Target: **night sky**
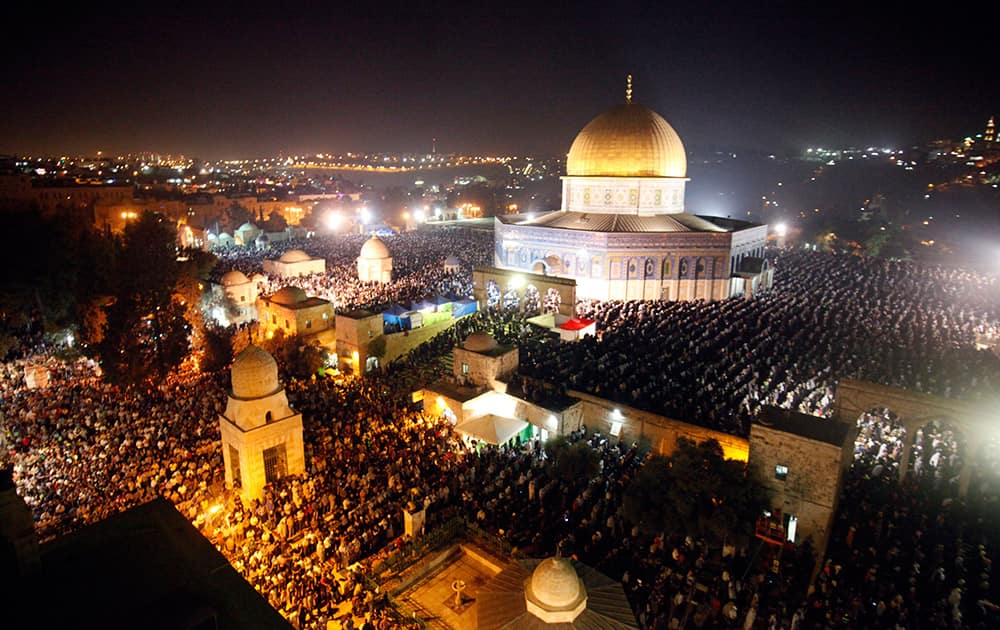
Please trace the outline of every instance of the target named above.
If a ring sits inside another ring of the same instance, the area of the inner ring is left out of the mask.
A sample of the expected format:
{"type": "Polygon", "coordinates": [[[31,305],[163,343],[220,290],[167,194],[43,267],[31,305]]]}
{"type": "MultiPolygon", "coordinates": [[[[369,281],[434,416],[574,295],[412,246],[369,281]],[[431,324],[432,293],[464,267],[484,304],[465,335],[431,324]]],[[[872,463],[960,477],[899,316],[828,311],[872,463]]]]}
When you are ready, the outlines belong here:
{"type": "Polygon", "coordinates": [[[500,3],[487,10],[472,2],[433,11],[379,3],[362,16],[338,8],[306,9],[275,2],[262,9],[240,4],[223,11],[195,6],[186,12],[141,2],[116,15],[92,7],[68,14],[50,5],[11,24],[3,41],[5,98],[0,99],[0,153],[36,154],[155,151],[215,159],[323,152],[370,151],[429,152],[433,136],[442,152],[564,155],[576,132],[592,117],[624,98],[624,75],[634,74],[634,100],[658,111],[674,126],[689,147],[736,147],[771,151],[797,151],[809,145],[907,145],[943,137],[958,138],[983,130],[987,116],[1000,113],[996,47],[986,25],[991,12],[949,19],[947,6],[923,12],[913,2],[899,13],[840,9],[804,14],[801,9],[755,9],[709,1],[689,5],[661,3],[574,3],[558,9],[548,2],[528,12],[500,3]]]}

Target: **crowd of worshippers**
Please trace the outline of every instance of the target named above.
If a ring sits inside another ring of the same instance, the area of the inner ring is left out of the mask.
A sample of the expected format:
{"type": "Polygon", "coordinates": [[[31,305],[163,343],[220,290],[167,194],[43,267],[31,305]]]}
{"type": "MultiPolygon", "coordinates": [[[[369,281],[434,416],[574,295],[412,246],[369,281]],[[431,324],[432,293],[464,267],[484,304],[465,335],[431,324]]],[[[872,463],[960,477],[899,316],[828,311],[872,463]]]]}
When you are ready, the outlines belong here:
{"type": "MultiPolygon", "coordinates": [[[[669,532],[648,537],[626,521],[622,511],[623,492],[644,460],[633,445],[583,430],[567,437],[588,442],[601,458],[596,479],[563,480],[552,475],[537,444],[470,451],[446,419],[425,416],[412,408],[410,394],[445,352],[474,328],[487,329],[503,344],[525,339],[525,322],[511,311],[483,312],[368,379],[284,379],[291,405],[305,416],[307,474],[270,485],[261,501],[245,505],[222,487],[223,468],[216,418],[224,405],[229,374],[175,373],[153,392],[127,392],[104,383],[92,361],[64,362],[42,355],[6,362],[0,369],[0,408],[6,457],[12,461],[17,489],[32,509],[41,540],[48,540],[158,496],[169,498],[297,628],[324,628],[332,618],[346,627],[396,628],[407,624],[370,581],[372,562],[404,544],[401,509],[409,505],[427,508],[429,530],[457,515],[515,546],[521,555],[571,554],[621,580],[643,628],[671,628],[692,621],[727,626],[733,609],[746,627],[857,627],[872,626],[997,627],[997,593],[989,577],[998,528],[996,485],[975,485],[976,504],[953,498],[955,471],[965,457],[956,433],[946,426],[929,426],[915,439],[913,474],[898,482],[899,428],[875,414],[862,419],[862,436],[815,593],[801,600],[801,575],[787,569],[775,573],[744,543],[721,554],[703,541],[669,532]],[[25,385],[24,368],[30,362],[50,370],[49,387],[34,390],[25,385]]],[[[779,277],[799,289],[779,289],[752,299],[717,302],[718,325],[706,315],[707,304],[616,303],[592,309],[631,319],[632,328],[603,317],[600,345],[639,327],[651,336],[627,349],[633,356],[652,345],[658,308],[671,323],[673,309],[686,309],[695,321],[684,330],[711,330],[751,349],[761,335],[786,348],[782,372],[767,371],[767,381],[787,380],[820,360],[806,348],[811,338],[829,341],[850,329],[862,339],[844,339],[824,353],[853,358],[857,376],[884,370],[887,382],[906,385],[912,381],[935,393],[974,394],[991,382],[993,364],[966,350],[969,332],[995,317],[984,278],[940,270],[819,255],[779,258],[779,277]],[[874,362],[883,346],[870,351],[860,347],[880,334],[905,342],[881,369],[874,362]],[[935,366],[951,365],[952,373],[927,372],[922,361],[939,353],[935,366]],[[756,302],[779,310],[745,313],[743,304],[756,302]],[[926,326],[932,326],[935,341],[915,342],[926,326]],[[883,321],[899,309],[908,315],[883,321]]],[[[680,363],[690,374],[705,374],[698,361],[710,357],[709,337],[675,330],[664,339],[698,342],[683,348],[662,371],[680,363]]],[[[782,566],[804,566],[790,547],[782,557],[782,566]]],[[[609,382],[616,359],[609,359],[603,380],[609,382]]],[[[775,387],[758,384],[765,399],[775,387]]],[[[529,342],[521,355],[540,351],[529,342]]],[[[583,346],[558,345],[560,352],[583,346]]],[[[830,369],[825,380],[843,375],[830,369]]]]}
{"type": "MultiPolygon", "coordinates": [[[[457,515],[508,541],[522,556],[572,555],[622,581],[642,628],[678,628],[689,619],[725,627],[730,609],[752,627],[834,627],[844,623],[933,622],[936,627],[988,627],[999,619],[990,602],[998,600],[990,581],[990,559],[997,545],[995,513],[969,511],[956,501],[942,500],[949,487],[922,483],[957,445],[942,426],[925,435],[927,467],[901,487],[892,473],[901,438],[898,425],[863,416],[857,456],[816,592],[803,601],[787,599],[802,576],[773,573],[745,544],[721,554],[701,540],[670,534],[645,536],[622,516],[622,497],[644,458],[634,445],[581,429],[567,439],[586,440],[601,458],[596,478],[565,480],[553,475],[538,444],[471,451],[458,439],[449,422],[413,411],[406,400],[407,389],[393,372],[365,380],[291,380],[287,388],[291,404],[305,415],[308,473],[269,485],[262,500],[246,505],[220,489],[222,465],[214,423],[222,402],[220,378],[191,376],[166,383],[159,396],[128,396],[102,384],[89,361],[67,364],[51,360],[52,386],[43,391],[24,389],[16,363],[5,366],[3,374],[4,417],[19,490],[39,516],[39,529],[52,537],[159,495],[169,498],[216,544],[232,563],[297,628],[324,628],[332,618],[347,627],[390,628],[406,624],[369,580],[372,558],[403,543],[401,509],[408,504],[427,508],[429,529],[457,515]]],[[[498,334],[509,322],[494,314],[498,334]]],[[[794,548],[781,561],[795,567],[794,548]]]]}
{"type": "Polygon", "coordinates": [[[817,578],[814,592],[803,605],[803,627],[874,627],[995,628],[1000,624],[999,591],[992,579],[992,557],[996,555],[1000,525],[1000,483],[995,452],[984,448],[974,452],[970,443],[957,439],[959,434],[944,421],[932,421],[920,429],[914,439],[921,448],[914,448],[908,464],[901,461],[905,430],[892,413],[883,409],[864,414],[860,420],[854,461],[844,485],[826,556],[817,578]],[[966,498],[958,495],[956,453],[976,461],[974,478],[966,498]],[[900,467],[907,466],[908,474],[900,481],[900,467]]]}
{"type": "Polygon", "coordinates": [[[751,420],[763,405],[774,405],[816,415],[830,415],[837,381],[851,377],[948,397],[975,399],[1000,391],[1000,357],[975,349],[975,332],[1000,323],[1000,288],[995,277],[953,269],[846,255],[800,252],[783,254],[775,260],[775,288],[748,299],[738,298],[709,302],[606,301],[580,305],[581,315],[597,321],[598,334],[552,352],[550,345],[527,346],[521,352],[521,374],[547,380],[636,407],[727,432],[747,435],[751,420]]]}
{"type": "Polygon", "coordinates": [[[382,237],[392,257],[393,279],[390,283],[359,282],[356,262],[363,244],[370,237],[362,235],[339,235],[292,240],[275,244],[263,249],[233,248],[216,252],[219,260],[213,271],[214,279],[235,268],[250,277],[257,272],[267,277],[262,285],[261,295],[270,295],[285,286],[296,286],[304,290],[306,294],[330,301],[338,312],[362,308],[380,312],[395,303],[406,305],[425,298],[440,295],[467,297],[472,296],[472,270],[474,266],[492,264],[493,241],[490,234],[464,228],[449,228],[440,230],[413,232],[382,237]],[[326,272],[291,278],[268,277],[262,270],[262,260],[278,258],[289,249],[302,249],[311,256],[326,259],[326,272]],[[461,271],[445,271],[443,263],[448,256],[455,256],[461,263],[461,271]]]}

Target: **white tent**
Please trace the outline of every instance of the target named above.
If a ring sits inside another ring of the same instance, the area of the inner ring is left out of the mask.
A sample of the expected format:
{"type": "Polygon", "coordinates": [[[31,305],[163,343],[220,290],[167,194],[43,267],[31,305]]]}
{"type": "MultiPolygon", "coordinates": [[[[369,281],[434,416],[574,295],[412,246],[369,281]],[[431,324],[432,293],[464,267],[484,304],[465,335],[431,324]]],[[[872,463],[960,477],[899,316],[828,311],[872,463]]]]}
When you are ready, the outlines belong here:
{"type": "Polygon", "coordinates": [[[471,419],[457,426],[457,430],[464,435],[494,445],[504,444],[525,429],[528,425],[526,421],[489,414],[471,419]]]}

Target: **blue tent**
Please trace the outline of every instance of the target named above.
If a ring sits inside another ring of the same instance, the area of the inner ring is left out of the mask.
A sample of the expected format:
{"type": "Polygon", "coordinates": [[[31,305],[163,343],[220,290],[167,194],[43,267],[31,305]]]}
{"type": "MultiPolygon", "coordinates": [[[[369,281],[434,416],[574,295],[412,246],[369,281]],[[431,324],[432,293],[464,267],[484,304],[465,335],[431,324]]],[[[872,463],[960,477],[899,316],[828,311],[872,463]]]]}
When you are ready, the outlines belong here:
{"type": "Polygon", "coordinates": [[[382,313],[384,324],[401,324],[400,316],[409,310],[398,304],[393,304],[391,307],[382,313]]]}
{"type": "Polygon", "coordinates": [[[435,305],[436,309],[438,312],[451,310],[451,305],[455,301],[447,297],[441,295],[437,295],[431,300],[435,305]]]}
{"type": "Polygon", "coordinates": [[[457,318],[477,312],[478,308],[477,302],[471,298],[463,298],[454,302],[452,314],[454,318],[457,318]]]}
{"type": "Polygon", "coordinates": [[[433,302],[426,300],[419,300],[411,303],[411,311],[434,311],[436,306],[433,302]]]}

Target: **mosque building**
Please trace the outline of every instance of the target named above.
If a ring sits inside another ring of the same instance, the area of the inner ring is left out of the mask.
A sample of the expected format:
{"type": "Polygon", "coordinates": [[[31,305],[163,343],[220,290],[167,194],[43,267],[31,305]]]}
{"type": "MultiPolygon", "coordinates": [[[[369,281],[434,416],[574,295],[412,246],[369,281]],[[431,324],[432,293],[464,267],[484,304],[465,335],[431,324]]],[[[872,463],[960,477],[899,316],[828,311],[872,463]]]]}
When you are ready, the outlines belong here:
{"type": "Polygon", "coordinates": [[[659,114],[632,101],[630,76],[625,101],[601,114],[585,126],[572,143],[567,158],[567,174],[562,179],[562,209],[536,216],[514,214],[495,219],[495,273],[482,276],[483,283],[495,282],[496,286],[477,288],[491,302],[497,300],[513,278],[509,272],[516,271],[535,276],[553,276],[576,280],[576,299],[716,300],[770,286],[771,274],[762,264],[768,226],[737,220],[691,214],[686,211],[687,162],[684,145],[675,130],[659,114]]]}

